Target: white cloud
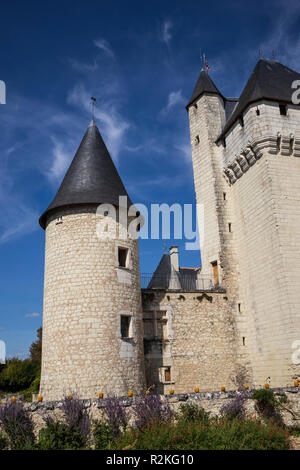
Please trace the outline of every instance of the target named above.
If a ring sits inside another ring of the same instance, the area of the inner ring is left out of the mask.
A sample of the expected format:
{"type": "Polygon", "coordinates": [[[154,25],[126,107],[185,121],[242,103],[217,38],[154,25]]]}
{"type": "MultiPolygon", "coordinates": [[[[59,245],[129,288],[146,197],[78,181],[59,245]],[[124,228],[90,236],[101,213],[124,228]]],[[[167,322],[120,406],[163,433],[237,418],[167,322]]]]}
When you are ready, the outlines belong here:
{"type": "Polygon", "coordinates": [[[186,144],[175,144],[174,147],[184,158],[188,163],[190,163],[192,159],[192,154],[190,142],[186,144]]]}
{"type": "Polygon", "coordinates": [[[40,314],[36,312],[32,312],[34,313],[26,314],[25,317],[28,318],[33,318],[40,317],[40,314]]]}
{"type": "MultiPolygon", "coordinates": [[[[122,118],[114,103],[111,100],[106,102],[105,101],[99,102],[99,106],[96,106],[95,111],[95,119],[100,122],[100,130],[106,142],[108,149],[113,157],[117,158],[125,137],[126,132],[130,126],[129,122],[122,118]]],[[[90,96],[83,84],[77,84],[71,91],[68,96],[68,102],[75,105],[83,108],[90,113],[90,96]]]]}
{"type": "Polygon", "coordinates": [[[171,109],[177,105],[182,105],[186,102],[185,101],[182,95],[182,91],[180,90],[176,91],[174,91],[169,93],[168,97],[168,101],[166,106],[161,110],[161,113],[165,115],[171,109]]]}
{"type": "Polygon", "coordinates": [[[56,182],[61,179],[61,178],[65,173],[72,156],[69,152],[66,151],[64,145],[54,137],[52,137],[53,142],[54,146],[52,151],[53,159],[52,166],[46,173],[51,182],[56,182]]]}
{"type": "Polygon", "coordinates": [[[115,59],[115,55],[108,41],[102,38],[103,39],[100,39],[94,40],[94,44],[97,48],[101,50],[108,56],[113,59],[115,59]]]}
{"type": "Polygon", "coordinates": [[[168,46],[172,38],[171,31],[171,30],[173,27],[173,23],[169,20],[165,20],[162,26],[162,41],[168,46]]]}

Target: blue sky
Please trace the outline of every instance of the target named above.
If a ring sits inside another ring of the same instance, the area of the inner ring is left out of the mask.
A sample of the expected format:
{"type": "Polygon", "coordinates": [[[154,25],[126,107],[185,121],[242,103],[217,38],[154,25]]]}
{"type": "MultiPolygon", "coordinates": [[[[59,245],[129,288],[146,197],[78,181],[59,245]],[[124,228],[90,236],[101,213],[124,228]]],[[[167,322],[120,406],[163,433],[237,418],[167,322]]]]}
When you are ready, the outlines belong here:
{"type": "MultiPolygon", "coordinates": [[[[200,48],[205,51],[211,70],[210,75],[225,96],[238,96],[257,61],[260,48],[264,57],[271,57],[273,48],[278,60],[300,72],[300,4],[294,1],[241,1],[213,2],[168,0],[147,2],[129,1],[54,1],[50,2],[6,2],[1,4],[0,55],[0,79],[7,83],[7,104],[0,107],[0,339],[6,340],[8,356],[25,357],[42,319],[44,233],[38,224],[38,217],[51,201],[90,121],[90,95],[97,97],[96,121],[131,198],[139,203],[195,203],[187,114],[185,108],[200,71],[200,48]]],[[[153,272],[163,252],[163,240],[144,240],[140,242],[141,272],[153,272]]],[[[199,252],[181,252],[181,266],[197,266],[200,262],[199,252]]],[[[184,241],[177,241],[183,251],[184,241]]]]}

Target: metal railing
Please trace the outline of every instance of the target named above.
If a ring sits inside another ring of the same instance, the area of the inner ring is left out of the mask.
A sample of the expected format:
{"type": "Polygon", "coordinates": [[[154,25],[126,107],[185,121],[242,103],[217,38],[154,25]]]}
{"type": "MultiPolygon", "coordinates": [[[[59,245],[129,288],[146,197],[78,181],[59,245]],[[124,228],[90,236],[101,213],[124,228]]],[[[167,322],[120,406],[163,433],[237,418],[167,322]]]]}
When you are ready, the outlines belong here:
{"type": "Polygon", "coordinates": [[[175,272],[162,274],[148,273],[141,273],[141,289],[158,289],[179,290],[188,291],[207,290],[211,290],[218,287],[214,285],[212,279],[208,276],[204,276],[193,272],[190,274],[182,273],[177,271],[175,272]]]}

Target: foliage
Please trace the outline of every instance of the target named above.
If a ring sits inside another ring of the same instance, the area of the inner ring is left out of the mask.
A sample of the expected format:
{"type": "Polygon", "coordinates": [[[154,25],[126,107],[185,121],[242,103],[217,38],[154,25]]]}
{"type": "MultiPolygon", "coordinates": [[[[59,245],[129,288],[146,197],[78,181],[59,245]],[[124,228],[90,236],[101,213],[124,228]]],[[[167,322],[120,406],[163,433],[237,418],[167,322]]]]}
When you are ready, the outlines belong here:
{"type": "Polygon", "coordinates": [[[98,421],[94,422],[93,432],[95,447],[96,450],[102,450],[109,449],[114,438],[114,435],[112,427],[106,422],[104,421],[98,421]]]}
{"type": "Polygon", "coordinates": [[[115,437],[119,435],[121,431],[126,429],[128,422],[128,416],[124,407],[121,402],[120,398],[113,396],[107,398],[104,400],[105,410],[107,417],[108,424],[109,424],[115,437]]]}
{"type": "Polygon", "coordinates": [[[162,422],[168,421],[172,418],[173,414],[170,408],[168,403],[163,403],[159,395],[153,395],[149,394],[142,398],[137,402],[133,408],[133,412],[136,419],[135,424],[138,428],[142,428],[148,423],[156,419],[160,420],[162,422]]]}
{"type": "Polygon", "coordinates": [[[281,450],[289,448],[289,433],[277,426],[273,425],[265,425],[254,419],[245,419],[243,420],[234,418],[230,420],[223,418],[213,419],[208,425],[204,425],[196,421],[192,422],[183,419],[176,422],[162,423],[158,421],[154,421],[141,430],[135,428],[127,431],[116,440],[115,449],[138,450],[146,449],[155,450],[271,450],[276,449],[281,450]]]}
{"type": "Polygon", "coordinates": [[[40,327],[37,331],[37,341],[32,343],[29,350],[30,352],[30,358],[31,360],[40,364],[41,364],[42,346],[42,327],[40,327]]]}
{"type": "Polygon", "coordinates": [[[77,427],[73,426],[69,426],[65,423],[60,422],[56,422],[52,420],[48,420],[46,427],[40,430],[39,434],[38,443],[38,448],[41,450],[73,450],[77,449],[84,448],[87,443],[77,427]]]}
{"type": "Polygon", "coordinates": [[[234,399],[229,402],[224,404],[221,408],[220,411],[221,415],[229,419],[237,418],[238,419],[244,419],[246,413],[245,404],[247,398],[246,394],[242,393],[238,394],[234,399]]]}
{"type": "Polygon", "coordinates": [[[280,409],[283,404],[287,402],[287,398],[285,393],[279,394],[277,397],[271,389],[258,389],[253,392],[252,397],[256,402],[257,409],[266,420],[270,419],[276,422],[281,425],[283,425],[282,417],[280,413],[280,409]]]}
{"type": "Polygon", "coordinates": [[[0,450],[6,450],[8,447],[8,441],[6,437],[1,433],[0,434],[0,450]]]}
{"type": "Polygon", "coordinates": [[[194,404],[181,404],[180,407],[180,415],[177,415],[177,418],[187,422],[196,422],[201,423],[205,425],[208,425],[210,421],[210,413],[205,411],[202,407],[200,407],[194,404]]]}
{"type": "Polygon", "coordinates": [[[17,358],[12,358],[14,359],[8,360],[6,366],[2,370],[0,374],[0,389],[7,392],[19,392],[29,387],[39,374],[40,372],[40,367],[38,363],[34,362],[29,359],[21,360],[17,358]]]}
{"type": "Polygon", "coordinates": [[[34,426],[31,418],[24,408],[24,404],[21,402],[7,403],[0,408],[0,424],[7,436],[8,436],[10,448],[16,450],[29,448],[33,445],[35,441],[34,430],[34,426]]]}
{"type": "Polygon", "coordinates": [[[62,410],[65,414],[66,425],[73,429],[77,428],[83,439],[83,440],[87,440],[90,434],[91,422],[88,411],[84,406],[84,402],[76,397],[65,397],[62,406],[62,410]]]}

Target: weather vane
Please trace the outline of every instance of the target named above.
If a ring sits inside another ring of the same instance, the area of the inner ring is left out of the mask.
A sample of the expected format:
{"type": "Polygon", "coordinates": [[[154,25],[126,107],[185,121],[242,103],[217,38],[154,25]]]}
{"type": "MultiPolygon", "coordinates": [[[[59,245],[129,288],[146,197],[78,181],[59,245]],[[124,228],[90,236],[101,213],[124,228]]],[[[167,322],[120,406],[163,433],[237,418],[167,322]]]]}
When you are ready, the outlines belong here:
{"type": "Polygon", "coordinates": [[[94,120],[94,111],[96,100],[96,98],[95,97],[91,97],[92,114],[92,120],[94,120]]]}
{"type": "Polygon", "coordinates": [[[202,49],[200,49],[200,60],[202,65],[203,63],[202,68],[202,70],[206,69],[205,70],[207,73],[210,69],[210,66],[209,66],[204,53],[202,55],[202,49]]]}

